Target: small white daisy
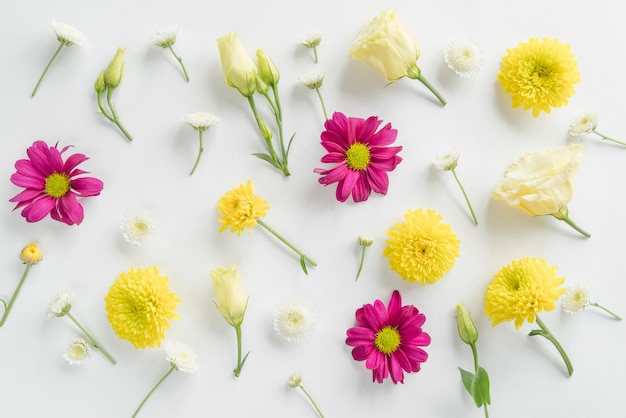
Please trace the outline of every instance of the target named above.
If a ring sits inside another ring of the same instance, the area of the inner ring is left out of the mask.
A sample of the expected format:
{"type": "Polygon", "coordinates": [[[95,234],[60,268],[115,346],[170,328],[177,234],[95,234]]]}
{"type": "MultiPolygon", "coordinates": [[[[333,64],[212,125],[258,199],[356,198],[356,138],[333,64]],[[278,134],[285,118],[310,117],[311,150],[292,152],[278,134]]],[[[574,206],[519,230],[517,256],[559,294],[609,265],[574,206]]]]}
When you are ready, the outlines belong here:
{"type": "Polygon", "coordinates": [[[153,42],[155,46],[159,46],[163,48],[168,48],[173,45],[176,41],[178,30],[178,28],[175,24],[164,29],[158,31],[153,38],[153,42]]]}
{"type": "Polygon", "coordinates": [[[166,360],[170,362],[172,366],[176,368],[176,370],[184,372],[191,373],[198,371],[197,355],[185,345],[178,341],[166,344],[164,348],[166,352],[166,360]]]}
{"type": "Polygon", "coordinates": [[[273,313],[274,319],[274,328],[276,332],[290,342],[297,342],[304,338],[307,338],[310,333],[315,327],[316,323],[315,318],[311,310],[307,307],[295,301],[286,301],[279,304],[273,313]]]}
{"type": "Polygon", "coordinates": [[[596,113],[588,111],[578,116],[570,125],[568,134],[571,136],[578,136],[591,133],[596,129],[598,121],[598,117],[596,113]]]}
{"type": "Polygon", "coordinates": [[[64,358],[68,361],[70,365],[80,365],[90,359],[91,353],[91,346],[87,342],[80,338],[72,340],[72,341],[63,355],[64,358]]]}
{"type": "Polygon", "coordinates": [[[472,41],[466,38],[454,40],[449,42],[444,53],[444,59],[449,68],[453,70],[459,77],[467,78],[472,76],[479,72],[482,67],[483,61],[483,54],[481,48],[472,41]]]}
{"type": "Polygon", "coordinates": [[[47,316],[48,318],[61,317],[66,315],[70,311],[71,307],[71,302],[75,295],[74,291],[70,289],[57,293],[54,299],[50,304],[48,308],[47,316]]]}
{"type": "Polygon", "coordinates": [[[127,242],[140,246],[147,242],[152,236],[155,230],[155,223],[151,215],[145,211],[136,211],[125,216],[120,225],[121,232],[127,242]]]}
{"type": "Polygon", "coordinates": [[[374,241],[373,237],[371,235],[365,234],[363,234],[358,236],[358,244],[364,247],[368,247],[372,245],[374,241]]]}
{"type": "Polygon", "coordinates": [[[460,153],[457,147],[454,150],[450,152],[437,157],[437,159],[433,161],[433,165],[437,168],[441,170],[448,171],[455,169],[458,163],[460,157],[460,153]]]}
{"type": "Polygon", "coordinates": [[[321,43],[322,37],[320,33],[314,32],[308,34],[302,38],[300,42],[304,46],[308,48],[313,48],[317,46],[321,43]]]}
{"type": "Polygon", "coordinates": [[[317,89],[321,87],[326,74],[326,71],[323,69],[317,69],[298,77],[298,81],[302,84],[311,89],[317,89]]]}
{"type": "Polygon", "coordinates": [[[50,25],[55,33],[59,42],[63,43],[65,46],[78,45],[83,44],[86,38],[83,34],[73,27],[65,23],[51,21],[50,25]]]}
{"type": "Polygon", "coordinates": [[[219,121],[219,117],[211,113],[205,112],[195,112],[193,113],[189,113],[181,117],[180,120],[190,126],[195,130],[202,132],[207,130],[214,124],[219,121]]]}
{"type": "Polygon", "coordinates": [[[568,288],[562,299],[562,308],[566,313],[571,314],[586,310],[591,304],[588,287],[581,283],[576,283],[568,288]]]}

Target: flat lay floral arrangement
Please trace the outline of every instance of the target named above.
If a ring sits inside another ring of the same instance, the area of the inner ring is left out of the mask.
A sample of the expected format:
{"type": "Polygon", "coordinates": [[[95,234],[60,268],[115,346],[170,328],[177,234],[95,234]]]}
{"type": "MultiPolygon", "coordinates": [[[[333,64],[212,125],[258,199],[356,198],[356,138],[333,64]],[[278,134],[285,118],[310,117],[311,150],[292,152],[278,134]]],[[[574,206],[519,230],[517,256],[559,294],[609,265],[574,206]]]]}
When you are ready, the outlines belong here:
{"type": "MultiPolygon", "coordinates": [[[[116,416],[170,416],[159,408],[197,404],[197,416],[250,416],[226,401],[252,402],[266,396],[272,403],[256,406],[272,416],[345,416],[344,400],[364,403],[358,414],[405,413],[408,405],[419,403],[436,416],[514,416],[520,409],[508,400],[533,381],[545,379],[568,400],[568,387],[594,373],[613,376],[613,358],[593,364],[586,359],[603,355],[599,347],[624,343],[623,305],[607,281],[578,264],[594,265],[612,231],[596,227],[610,201],[595,206],[576,187],[581,176],[586,191],[594,173],[584,168],[587,160],[626,152],[626,132],[616,123],[608,133],[592,104],[575,102],[577,90],[585,81],[586,57],[567,39],[532,30],[500,51],[468,34],[449,37],[442,49],[422,48],[421,38],[429,38],[409,12],[386,6],[363,15],[342,46],[322,32],[295,33],[285,45],[261,45],[250,28],[234,28],[193,46],[183,25],[155,26],[144,46],[150,58],[142,60],[122,43],[108,52],[88,43],[89,26],[51,21],[51,38],[57,41],[27,96],[37,110],[68,121],[64,131],[13,140],[6,179],[5,227],[23,242],[5,241],[0,334],[5,342],[25,323],[33,330],[20,338],[42,362],[63,375],[64,385],[97,386],[100,376],[106,376],[106,397],[124,400],[106,409],[116,416]],[[490,131],[466,129],[469,139],[444,133],[463,98],[459,91],[490,76],[500,118],[515,135],[541,125],[561,135],[529,146],[508,141],[507,162],[469,148],[490,131]],[[93,117],[79,126],[92,126],[99,139],[85,140],[89,133],[72,131],[72,117],[56,110],[51,92],[62,91],[60,72],[76,72],[77,59],[98,62],[88,89],[77,90],[93,117]],[[144,133],[138,107],[161,101],[166,111],[153,119],[164,133],[160,139],[144,133]],[[136,95],[141,71],[157,74],[165,85],[150,86],[151,96],[136,95]],[[202,73],[196,55],[205,54],[211,47],[211,71],[202,73]],[[440,138],[420,136],[419,124],[434,124],[440,138]],[[518,380],[511,374],[528,366],[535,374],[518,380]],[[577,321],[586,325],[587,338],[574,338],[577,321]],[[449,400],[451,410],[428,402],[438,396],[449,400]],[[179,89],[196,102],[177,103],[179,89]],[[358,388],[343,398],[339,387],[358,388]],[[573,250],[571,255],[558,253],[557,246],[573,250]],[[338,74],[340,66],[347,66],[348,76],[338,74]],[[273,52],[292,47],[293,54],[273,52]],[[607,332],[592,336],[596,326],[607,332]]],[[[103,395],[96,389],[80,394],[94,409],[103,395]]]]}

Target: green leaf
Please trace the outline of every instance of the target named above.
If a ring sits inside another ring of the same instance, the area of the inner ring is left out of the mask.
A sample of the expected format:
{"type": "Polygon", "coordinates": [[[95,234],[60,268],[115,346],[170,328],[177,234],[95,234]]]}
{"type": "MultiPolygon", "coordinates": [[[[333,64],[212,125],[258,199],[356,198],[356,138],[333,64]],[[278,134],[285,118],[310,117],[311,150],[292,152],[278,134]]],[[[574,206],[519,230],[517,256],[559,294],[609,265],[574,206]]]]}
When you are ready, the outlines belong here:
{"type": "Polygon", "coordinates": [[[461,374],[463,384],[468,393],[473,396],[471,387],[474,379],[474,374],[459,367],[459,370],[461,374]]]}
{"type": "Polygon", "coordinates": [[[263,153],[254,153],[251,155],[253,155],[269,163],[273,166],[279,168],[276,164],[276,163],[269,154],[263,153]]]}
{"type": "Polygon", "coordinates": [[[305,262],[305,258],[304,257],[300,257],[300,263],[303,270],[306,275],[308,275],[308,273],[305,262]]]}
{"type": "Polygon", "coordinates": [[[476,373],[473,377],[471,384],[471,393],[474,400],[476,406],[480,407],[484,404],[490,404],[489,387],[489,379],[485,368],[479,367],[476,373]]]}
{"type": "Polygon", "coordinates": [[[292,144],[292,142],[296,134],[295,131],[294,133],[291,137],[288,143],[287,149],[286,151],[286,155],[285,157],[287,158],[289,154],[290,149],[292,144]]]}

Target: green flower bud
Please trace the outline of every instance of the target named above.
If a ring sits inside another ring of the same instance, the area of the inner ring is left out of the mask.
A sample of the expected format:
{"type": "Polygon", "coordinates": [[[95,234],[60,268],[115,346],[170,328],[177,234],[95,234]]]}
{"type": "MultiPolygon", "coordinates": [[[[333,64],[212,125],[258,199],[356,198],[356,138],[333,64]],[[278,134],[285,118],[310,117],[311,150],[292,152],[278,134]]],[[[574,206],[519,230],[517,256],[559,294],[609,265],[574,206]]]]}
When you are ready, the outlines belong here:
{"type": "Polygon", "coordinates": [[[118,48],[114,57],[105,71],[104,80],[107,86],[111,88],[116,88],[121,81],[122,76],[123,72],[124,62],[124,48],[118,47],[118,48]]]}
{"type": "Polygon", "coordinates": [[[267,84],[262,78],[258,77],[256,79],[256,89],[260,94],[264,95],[268,90],[268,86],[267,84]]]}
{"type": "Polygon", "coordinates": [[[263,80],[266,83],[271,86],[275,86],[279,83],[280,75],[279,70],[271,59],[265,52],[263,49],[258,49],[256,53],[258,61],[260,75],[263,80]]]}
{"type": "Polygon", "coordinates": [[[99,74],[99,75],[94,84],[95,91],[96,91],[98,95],[102,94],[106,89],[105,79],[105,72],[103,69],[99,74]]]}
{"type": "Polygon", "coordinates": [[[457,316],[456,316],[458,328],[459,335],[462,340],[467,344],[472,345],[476,343],[478,337],[478,333],[476,328],[469,314],[462,303],[456,305],[457,316]]]}
{"type": "Polygon", "coordinates": [[[265,140],[269,142],[272,138],[273,135],[272,132],[267,125],[262,119],[259,124],[260,129],[263,137],[265,140]]]}

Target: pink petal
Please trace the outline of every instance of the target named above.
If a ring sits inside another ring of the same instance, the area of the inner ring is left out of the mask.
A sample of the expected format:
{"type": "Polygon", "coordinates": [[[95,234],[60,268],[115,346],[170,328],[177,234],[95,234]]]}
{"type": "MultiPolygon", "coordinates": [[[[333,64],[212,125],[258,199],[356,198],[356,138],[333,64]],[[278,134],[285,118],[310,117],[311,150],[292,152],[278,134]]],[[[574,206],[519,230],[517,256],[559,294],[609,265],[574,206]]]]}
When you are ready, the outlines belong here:
{"type": "Polygon", "coordinates": [[[49,175],[54,171],[50,164],[48,159],[49,149],[48,145],[42,141],[35,141],[31,147],[27,148],[26,152],[29,158],[40,173],[45,177],[49,175]]]}
{"type": "Polygon", "coordinates": [[[321,158],[321,162],[324,163],[341,163],[345,161],[345,152],[341,151],[343,152],[331,152],[325,155],[321,158]]]}
{"type": "Polygon", "coordinates": [[[64,220],[62,221],[70,225],[75,224],[79,225],[83,221],[84,215],[83,207],[78,202],[74,193],[71,192],[58,199],[59,203],[58,207],[59,213],[64,220]]]}
{"type": "Polygon", "coordinates": [[[352,196],[354,201],[357,202],[366,201],[369,197],[371,193],[371,188],[367,179],[367,172],[363,171],[358,172],[359,176],[357,181],[354,186],[352,190],[352,196]]]}
{"type": "Polygon", "coordinates": [[[322,175],[319,180],[320,183],[326,185],[334,183],[343,180],[346,176],[349,171],[346,164],[342,164],[329,170],[325,170],[320,172],[322,175]]]}
{"type": "Polygon", "coordinates": [[[362,361],[366,360],[374,349],[372,345],[371,344],[369,345],[363,345],[355,347],[352,351],[352,356],[354,360],[358,361],[362,361]]]}
{"type": "Polygon", "coordinates": [[[369,145],[371,139],[374,135],[378,126],[383,122],[375,116],[372,116],[359,125],[355,132],[357,137],[360,138],[361,142],[369,145]]]}
{"type": "Polygon", "coordinates": [[[374,192],[385,195],[387,194],[389,182],[386,172],[374,169],[371,166],[368,172],[368,176],[367,180],[369,185],[374,192]]]}
{"type": "Polygon", "coordinates": [[[390,375],[393,382],[395,384],[399,382],[404,384],[403,380],[404,376],[403,370],[398,360],[397,352],[390,356],[389,360],[390,366],[390,375]]]}
{"type": "Polygon", "coordinates": [[[45,178],[45,174],[40,171],[33,163],[31,160],[24,159],[16,160],[15,167],[17,172],[21,174],[29,177],[38,178],[45,178]]]}
{"type": "Polygon", "coordinates": [[[402,306],[402,298],[400,292],[397,290],[393,290],[390,300],[387,306],[388,317],[390,322],[394,322],[394,319],[400,314],[402,306]]]}
{"type": "MultiPolygon", "coordinates": [[[[372,329],[364,327],[354,327],[347,330],[347,336],[349,340],[354,341],[358,341],[364,343],[371,343],[374,341],[376,333],[372,329]]],[[[347,342],[345,342],[349,345],[354,345],[347,342]]]]}
{"type": "Polygon", "coordinates": [[[40,196],[46,196],[44,192],[43,194],[40,190],[30,189],[26,189],[21,192],[9,200],[11,202],[20,202],[33,200],[40,196]]]}
{"type": "Polygon", "coordinates": [[[321,144],[327,151],[332,152],[341,152],[345,153],[345,151],[349,146],[347,138],[342,135],[341,133],[337,133],[332,131],[323,131],[320,136],[321,140],[321,144]]]}
{"type": "Polygon", "coordinates": [[[409,346],[409,345],[402,344],[401,349],[405,354],[410,361],[422,363],[428,360],[428,354],[422,349],[418,347],[409,346]]]}
{"type": "Polygon", "coordinates": [[[45,179],[41,177],[32,177],[24,175],[19,172],[11,174],[10,181],[17,186],[27,188],[34,189],[43,190],[45,186],[45,179]]]}
{"type": "Polygon", "coordinates": [[[402,150],[402,146],[397,146],[393,147],[372,147],[370,151],[371,161],[382,162],[394,159],[398,153],[402,150]]]}
{"type": "Polygon", "coordinates": [[[346,168],[344,180],[340,181],[337,187],[336,196],[338,200],[342,202],[346,201],[353,189],[359,178],[359,173],[347,168],[347,165],[345,165],[346,168]]]}
{"type": "Polygon", "coordinates": [[[89,158],[82,154],[78,153],[71,155],[65,162],[63,166],[63,170],[65,173],[69,173],[81,163],[89,159],[89,158]]]}
{"type": "Polygon", "coordinates": [[[49,147],[47,154],[47,158],[49,166],[52,170],[52,172],[64,172],[63,167],[64,163],[60,153],[56,147],[49,147]]]}
{"type": "Polygon", "coordinates": [[[398,133],[396,129],[392,129],[390,122],[379,131],[369,139],[368,143],[372,146],[385,146],[391,144],[396,141],[397,136],[397,132],[398,133]]]}
{"type": "Polygon", "coordinates": [[[35,222],[39,221],[45,217],[54,207],[56,203],[55,199],[47,196],[40,199],[34,201],[29,205],[24,208],[21,213],[25,218],[27,222],[35,222]]]}
{"type": "Polygon", "coordinates": [[[91,177],[85,177],[83,178],[73,179],[70,184],[70,187],[75,190],[78,195],[83,196],[95,196],[99,195],[103,188],[103,183],[101,180],[91,177]]]}

